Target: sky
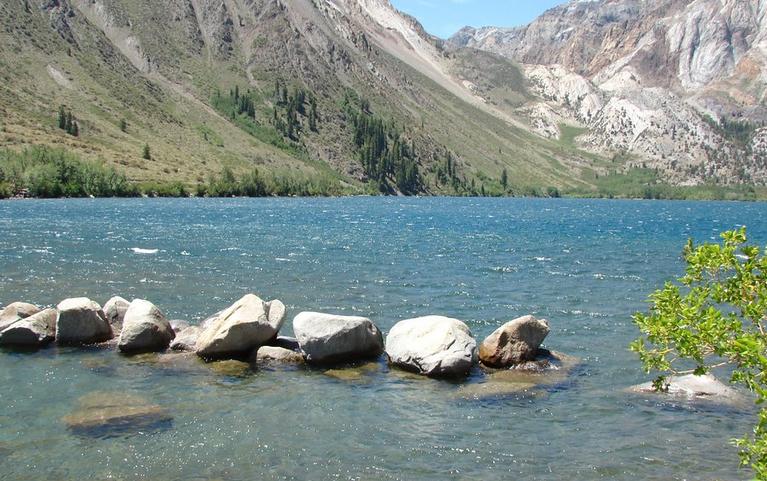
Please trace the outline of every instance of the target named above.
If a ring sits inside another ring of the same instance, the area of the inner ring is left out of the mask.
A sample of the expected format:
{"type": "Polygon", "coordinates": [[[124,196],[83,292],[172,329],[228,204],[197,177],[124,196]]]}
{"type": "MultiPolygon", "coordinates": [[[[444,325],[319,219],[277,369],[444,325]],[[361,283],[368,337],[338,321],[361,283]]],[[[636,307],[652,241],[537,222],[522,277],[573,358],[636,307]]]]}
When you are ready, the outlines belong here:
{"type": "Polygon", "coordinates": [[[398,9],[415,17],[422,23],[428,32],[442,38],[447,38],[464,26],[492,26],[509,27],[523,25],[528,23],[549,8],[565,2],[567,0],[391,0],[392,4],[398,9]]]}

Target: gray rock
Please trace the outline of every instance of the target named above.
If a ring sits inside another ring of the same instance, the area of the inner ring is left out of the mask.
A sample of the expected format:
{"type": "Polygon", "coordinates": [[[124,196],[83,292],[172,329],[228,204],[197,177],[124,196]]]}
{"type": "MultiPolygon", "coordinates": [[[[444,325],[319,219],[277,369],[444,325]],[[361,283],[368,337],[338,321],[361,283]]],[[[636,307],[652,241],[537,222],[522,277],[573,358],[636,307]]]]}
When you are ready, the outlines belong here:
{"type": "Polygon", "coordinates": [[[255,295],[249,293],[223,312],[203,330],[196,344],[196,351],[199,356],[208,359],[214,359],[239,356],[247,353],[275,338],[284,321],[285,307],[280,301],[276,300],[265,302],[255,295]]]}
{"type": "Polygon", "coordinates": [[[460,320],[439,316],[428,316],[398,322],[390,331],[386,341],[386,351],[391,364],[406,370],[424,375],[437,377],[458,376],[467,374],[477,361],[476,343],[467,325],[460,320]]]}
{"type": "Polygon", "coordinates": [[[666,392],[658,392],[654,390],[653,382],[649,382],[634,386],[630,390],[634,392],[645,394],[657,394],[692,400],[707,400],[728,403],[734,401],[739,400],[740,396],[736,390],[726,385],[710,374],[698,376],[691,374],[680,376],[672,376],[667,379],[668,389],[666,392]]]}
{"type": "Polygon", "coordinates": [[[36,306],[28,303],[20,302],[14,302],[5,307],[0,313],[0,331],[1,331],[18,321],[40,312],[40,309],[36,306]]]}
{"type": "Polygon", "coordinates": [[[103,308],[104,313],[108,321],[112,327],[114,333],[118,333],[121,331],[125,314],[130,304],[127,300],[116,295],[107,301],[103,308]]]}
{"type": "Polygon", "coordinates": [[[363,317],[343,316],[312,312],[302,312],[294,318],[293,327],[301,349],[309,363],[326,363],[366,359],[378,356],[383,352],[383,337],[380,331],[371,320],[363,317]]]}
{"type": "Polygon", "coordinates": [[[179,320],[175,319],[169,321],[172,329],[177,334],[179,333],[190,326],[190,324],[183,320],[179,320]]]}
{"type": "Polygon", "coordinates": [[[87,298],[73,298],[63,300],[57,307],[59,313],[56,326],[56,343],[64,345],[77,345],[97,343],[110,340],[113,336],[113,331],[106,317],[99,304],[87,298]]]}
{"type": "Polygon", "coordinates": [[[277,336],[274,340],[270,341],[269,346],[279,347],[294,351],[300,351],[300,346],[298,341],[296,338],[284,336],[277,336]]]}
{"type": "Polygon", "coordinates": [[[180,351],[191,352],[195,351],[195,347],[202,330],[199,326],[190,326],[177,333],[175,338],[170,345],[170,349],[174,351],[180,351]]]}
{"type": "Polygon", "coordinates": [[[58,313],[55,309],[47,309],[15,322],[15,323],[0,332],[0,345],[7,346],[15,346],[42,347],[52,342],[55,338],[56,321],[58,313]]]}
{"type": "Polygon", "coordinates": [[[521,363],[535,360],[539,347],[550,331],[548,321],[530,316],[524,316],[506,323],[495,331],[482,342],[479,351],[479,359],[486,366],[498,368],[508,367],[521,363]]]}
{"type": "Polygon", "coordinates": [[[254,356],[251,357],[251,362],[255,361],[256,365],[267,364],[304,364],[305,360],[303,354],[300,352],[280,347],[270,346],[262,346],[257,349],[254,356]]]}
{"type": "Polygon", "coordinates": [[[163,314],[155,305],[148,301],[140,299],[135,299],[131,303],[124,317],[123,327],[118,344],[119,351],[133,353],[157,352],[167,349],[171,341],[176,337],[168,321],[163,314]]]}

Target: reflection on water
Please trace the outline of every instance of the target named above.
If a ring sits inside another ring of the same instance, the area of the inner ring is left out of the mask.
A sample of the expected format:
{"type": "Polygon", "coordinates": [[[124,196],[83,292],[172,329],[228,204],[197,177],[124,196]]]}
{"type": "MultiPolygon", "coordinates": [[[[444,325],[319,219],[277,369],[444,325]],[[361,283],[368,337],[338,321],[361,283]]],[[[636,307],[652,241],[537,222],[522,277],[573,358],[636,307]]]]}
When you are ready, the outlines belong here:
{"type": "Polygon", "coordinates": [[[745,223],[760,245],[767,241],[764,204],[462,199],[298,199],[132,200],[0,202],[0,303],[25,300],[52,306],[65,297],[85,295],[103,302],[114,294],[151,299],[171,317],[196,323],[250,291],[286,302],[290,318],[304,309],[372,317],[385,332],[399,319],[434,313],[465,319],[479,339],[503,322],[527,313],[550,319],[552,331],[546,345],[581,360],[566,376],[551,376],[544,383],[503,373],[492,378],[476,370],[466,382],[434,381],[390,369],[383,362],[339,368],[255,367],[239,362],[205,364],[190,355],[169,354],[126,357],[106,349],[52,348],[38,353],[1,351],[0,361],[0,470],[3,480],[53,479],[186,480],[437,480],[747,479],[728,440],[748,432],[753,410],[697,405],[629,394],[624,389],[645,379],[626,344],[636,335],[629,316],[643,307],[646,294],[681,271],[680,249],[690,235],[700,241],[715,239],[718,232],[745,223]],[[81,435],[66,422],[97,410],[105,417],[118,413],[118,430],[81,435]],[[123,394],[116,399],[88,405],[88,400],[106,393],[123,394]]]}

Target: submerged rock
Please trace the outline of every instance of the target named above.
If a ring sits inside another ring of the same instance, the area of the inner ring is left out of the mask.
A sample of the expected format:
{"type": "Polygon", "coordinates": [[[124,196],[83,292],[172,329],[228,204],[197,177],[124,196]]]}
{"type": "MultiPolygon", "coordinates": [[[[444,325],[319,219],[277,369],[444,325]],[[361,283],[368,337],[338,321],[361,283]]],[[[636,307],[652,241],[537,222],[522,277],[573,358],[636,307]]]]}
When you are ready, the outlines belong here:
{"type": "Polygon", "coordinates": [[[479,349],[479,359],[486,366],[497,368],[502,368],[525,362],[534,360],[541,344],[550,331],[548,321],[530,316],[524,316],[506,323],[495,331],[482,342],[479,349]]]}
{"type": "Polygon", "coordinates": [[[370,319],[362,317],[336,315],[312,312],[303,312],[296,316],[293,322],[293,327],[300,347],[309,363],[328,363],[372,358],[380,355],[383,351],[383,337],[381,332],[370,319]]]}
{"type": "Polygon", "coordinates": [[[14,302],[5,307],[0,313],[0,332],[20,320],[40,312],[40,308],[32,304],[21,302],[14,302]]]}
{"type": "Polygon", "coordinates": [[[107,320],[112,327],[114,333],[119,333],[122,328],[125,315],[130,305],[130,302],[119,296],[114,296],[104,304],[103,310],[107,320]]]}
{"type": "Polygon", "coordinates": [[[79,399],[77,409],[62,419],[69,430],[80,436],[107,437],[129,434],[170,427],[173,417],[167,410],[139,396],[127,394],[123,392],[93,392],[79,399]]]}
{"type": "Polygon", "coordinates": [[[176,337],[168,321],[163,314],[155,305],[148,301],[140,299],[135,299],[131,303],[124,317],[123,327],[118,344],[119,350],[126,353],[141,353],[162,351],[168,348],[171,341],[176,337]]]}
{"type": "Polygon", "coordinates": [[[672,376],[667,379],[668,387],[667,391],[659,392],[655,390],[652,382],[648,382],[631,387],[630,390],[637,393],[664,395],[692,400],[705,400],[728,403],[741,399],[739,392],[718,380],[717,378],[710,374],[700,375],[689,374],[681,376],[672,376]]]}
{"type": "Polygon", "coordinates": [[[460,320],[439,316],[429,316],[399,321],[391,330],[386,340],[386,351],[391,364],[406,370],[429,376],[457,376],[467,374],[476,362],[476,343],[467,325],[460,320]]]}
{"type": "Polygon", "coordinates": [[[195,350],[196,343],[203,330],[197,326],[189,326],[177,333],[175,338],[170,344],[170,349],[174,351],[186,351],[190,352],[195,350]]]}
{"type": "Polygon", "coordinates": [[[265,302],[255,295],[249,293],[224,311],[203,330],[196,344],[196,351],[199,356],[208,359],[217,359],[242,355],[247,353],[275,338],[283,323],[285,314],[285,306],[278,300],[265,302]]]}
{"type": "Polygon", "coordinates": [[[5,329],[0,334],[0,345],[7,346],[42,347],[54,341],[56,330],[56,321],[58,313],[55,309],[46,309],[14,323],[5,329]]]}
{"type": "Polygon", "coordinates": [[[261,346],[257,350],[251,358],[251,362],[255,361],[256,365],[269,364],[304,364],[305,360],[303,354],[297,351],[273,346],[261,346]]]}
{"type": "Polygon", "coordinates": [[[110,340],[113,336],[112,328],[99,304],[85,297],[67,299],[61,302],[57,307],[59,313],[56,326],[56,342],[63,345],[77,345],[98,343],[110,340]]]}
{"type": "Polygon", "coordinates": [[[381,371],[381,365],[377,362],[369,362],[361,365],[353,365],[342,368],[325,370],[323,374],[329,377],[344,381],[358,381],[369,380],[374,375],[381,371]]]}
{"type": "Polygon", "coordinates": [[[233,377],[244,377],[252,373],[251,367],[248,363],[236,360],[224,360],[213,362],[208,364],[207,367],[216,373],[221,375],[233,377]]]}

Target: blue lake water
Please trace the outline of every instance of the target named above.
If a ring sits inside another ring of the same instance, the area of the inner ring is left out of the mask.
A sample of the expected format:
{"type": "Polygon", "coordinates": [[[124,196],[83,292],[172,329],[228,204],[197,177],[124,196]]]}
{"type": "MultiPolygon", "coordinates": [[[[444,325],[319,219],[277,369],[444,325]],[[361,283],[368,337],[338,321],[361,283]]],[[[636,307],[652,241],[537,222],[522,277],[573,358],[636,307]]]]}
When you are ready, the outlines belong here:
{"type": "Polygon", "coordinates": [[[17,201],[0,203],[0,306],[18,300],[52,306],[65,297],[88,296],[103,304],[111,295],[152,300],[170,317],[197,322],[249,292],[284,301],[289,311],[283,333],[290,335],[292,316],[305,309],[371,317],[385,333],[398,320],[428,314],[443,314],[465,320],[480,341],[503,322],[527,313],[549,319],[553,331],[544,344],[583,360],[564,383],[527,392],[478,398],[464,395],[466,387],[483,381],[479,372],[463,383],[412,378],[381,365],[358,376],[335,376],[321,369],[268,369],[239,374],[147,356],[127,359],[109,350],[48,349],[37,353],[0,352],[0,477],[4,480],[52,479],[183,480],[595,480],[748,479],[749,473],[738,468],[737,451],[727,440],[746,433],[754,418],[750,409],[704,408],[626,394],[625,388],[647,379],[627,345],[637,334],[630,315],[645,308],[648,293],[682,272],[681,249],[689,236],[698,241],[716,240],[720,231],[746,224],[755,243],[767,243],[767,204],[569,200],[344,198],[340,199],[182,199],[17,201]],[[74,410],[79,398],[95,390],[137,394],[169,410],[174,418],[171,427],[106,437],[82,437],[67,430],[62,418],[74,410]]]}

